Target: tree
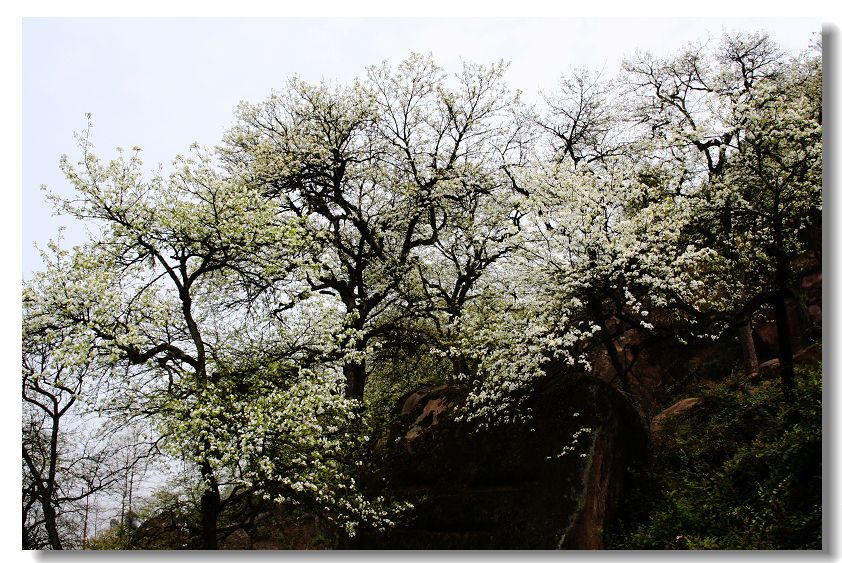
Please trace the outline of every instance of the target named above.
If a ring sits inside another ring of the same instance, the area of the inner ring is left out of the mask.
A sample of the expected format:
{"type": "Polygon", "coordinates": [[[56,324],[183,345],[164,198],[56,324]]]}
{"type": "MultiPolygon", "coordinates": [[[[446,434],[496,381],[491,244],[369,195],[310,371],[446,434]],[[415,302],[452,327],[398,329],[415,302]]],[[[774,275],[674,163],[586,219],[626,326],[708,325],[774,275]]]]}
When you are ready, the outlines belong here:
{"type": "MultiPolygon", "coordinates": [[[[410,318],[419,320],[426,328],[416,325],[410,328],[427,334],[432,347],[451,361],[453,379],[466,379],[471,371],[459,342],[464,340],[461,325],[466,314],[475,314],[482,294],[499,290],[493,280],[519,246],[523,201],[528,195],[531,146],[535,131],[517,93],[511,94],[502,81],[505,65],[499,64],[486,68],[476,65],[466,65],[457,77],[457,88],[449,90],[440,89],[438,104],[429,110],[428,122],[449,124],[449,130],[438,125],[433,135],[412,131],[400,133],[393,127],[389,132],[393,146],[410,147],[410,136],[434,139],[436,143],[417,141],[406,157],[412,171],[433,169],[425,174],[439,181],[415,181],[422,186],[429,184],[435,191],[435,211],[443,219],[432,245],[417,250],[414,270],[402,287],[410,318]],[[426,163],[423,155],[432,156],[432,162],[426,163]],[[422,160],[416,165],[411,158],[422,160]]],[[[398,123],[394,116],[386,123],[398,123]]]]}
{"type": "Polygon", "coordinates": [[[132,511],[134,474],[140,457],[173,456],[192,470],[196,510],[178,509],[193,546],[210,548],[250,521],[265,502],[294,502],[325,516],[352,534],[362,523],[385,528],[405,507],[355,482],[370,447],[372,385],[376,381],[375,399],[405,391],[406,381],[454,381],[471,386],[468,416],[507,422],[531,383],[556,361],[587,370],[596,355],[607,357],[621,388],[631,395],[637,350],[628,341],[633,333],[645,342],[686,333],[716,335],[727,325],[744,328],[762,305],[773,304],[777,316],[784,386],[791,387],[791,354],[785,316],[794,259],[806,250],[803,217],[817,217],[821,206],[821,71],[819,58],[784,60],[765,36],[727,37],[715,58],[696,45],[665,61],[644,56],[626,64],[624,77],[610,82],[577,70],[546,98],[543,113],[534,116],[504,84],[506,64],[466,65],[450,77],[429,57],[413,55],[396,67],[377,65],[350,86],[310,85],[296,78],[262,104],[243,104],[216,155],[197,149],[192,157],[177,157],[169,174],[144,175],[139,148],[105,163],[94,156],[87,132],[80,140],[81,162],[61,161],[75,195],[53,199],[58,209],[96,228],[87,244],[68,250],[51,245],[47,266],[24,291],[24,477],[24,541],[60,546],[61,510],[120,476],[125,516],[132,511]],[[66,446],[67,415],[83,396],[83,413],[97,413],[110,435],[144,428],[142,455],[127,446],[122,467],[98,465],[102,452],[72,452],[66,446]],[[72,497],[63,475],[83,484],[72,497]]]}
{"type": "Polygon", "coordinates": [[[42,304],[52,326],[74,331],[73,349],[95,357],[111,370],[98,398],[100,411],[125,424],[146,419],[153,421],[165,450],[195,465],[202,480],[200,546],[209,550],[217,546],[219,514],[241,494],[264,494],[279,500],[285,490],[312,497],[352,528],[363,514],[381,518],[368,502],[327,501],[323,479],[342,480],[335,472],[345,466],[329,452],[350,444],[344,427],[355,424],[354,403],[335,394],[335,377],[330,369],[309,370],[302,367],[307,335],[289,334],[284,328],[284,313],[294,307],[300,289],[288,278],[291,271],[306,267],[303,249],[306,241],[298,223],[278,213],[273,202],[248,185],[218,175],[208,157],[200,152],[196,159],[178,158],[168,179],[159,175],[144,181],[138,152],[104,164],[94,156],[86,136],[81,142],[83,160],[75,167],[65,158],[62,167],[78,193],[75,200],[56,200],[60,208],[78,218],[101,223],[104,235],[69,255],[69,265],[51,281],[60,286],[69,275],[74,289],[42,304]],[[94,307],[77,295],[94,288],[101,289],[94,307]],[[287,444],[284,458],[272,454],[275,444],[287,444]],[[231,493],[223,499],[222,488],[232,484],[231,493]],[[286,408],[290,417],[277,418],[286,408]]]}
{"type": "Polygon", "coordinates": [[[624,160],[601,163],[599,171],[565,169],[557,165],[549,169],[542,190],[536,191],[534,204],[541,214],[536,226],[538,235],[530,248],[540,266],[546,304],[551,303],[566,328],[569,352],[587,366],[588,362],[583,355],[595,342],[603,349],[624,392],[631,393],[631,375],[638,352],[624,345],[624,335],[632,329],[641,334],[674,334],[685,320],[680,312],[671,307],[674,294],[690,300],[700,294],[692,271],[706,259],[706,250],[684,242],[683,230],[693,210],[688,201],[674,194],[675,185],[668,172],[661,181],[651,184],[643,180],[641,161],[624,160]]]}
{"type": "Polygon", "coordinates": [[[705,258],[705,251],[686,239],[684,232],[692,211],[692,202],[685,196],[687,176],[680,162],[661,158],[646,133],[624,108],[622,84],[580,69],[561,79],[555,91],[545,95],[545,108],[534,118],[544,133],[539,142],[541,170],[529,207],[533,235],[528,249],[541,271],[535,282],[544,289],[544,302],[553,304],[564,327],[567,361],[588,365],[592,350],[602,350],[623,390],[630,394],[633,368],[642,348],[652,341],[687,330],[687,318],[672,307],[672,295],[698,295],[692,273],[705,258]],[[638,344],[629,345],[627,335],[631,330],[644,339],[638,344]]]}
{"type": "MultiPolygon", "coordinates": [[[[227,159],[240,168],[236,172],[278,204],[282,214],[301,218],[314,245],[312,252],[314,260],[322,264],[322,269],[306,277],[312,290],[337,296],[344,310],[343,326],[336,336],[344,363],[347,397],[362,398],[365,381],[365,351],[368,338],[368,326],[387,305],[401,264],[413,244],[414,228],[404,223],[406,198],[386,190],[376,165],[383,146],[373,136],[374,108],[358,84],[351,88],[330,90],[327,86],[311,86],[294,79],[283,96],[274,96],[261,106],[241,106],[238,127],[229,134],[227,159]],[[399,236],[402,226],[410,227],[405,236],[399,236]]],[[[410,217],[408,222],[415,225],[419,219],[410,217]]]]}
{"type": "Polygon", "coordinates": [[[749,262],[770,290],[777,331],[782,384],[789,394],[794,387],[793,352],[787,300],[794,297],[792,261],[808,250],[803,234],[813,227],[812,221],[819,220],[822,206],[822,138],[821,103],[821,65],[818,58],[795,60],[781,74],[779,79],[759,86],[744,115],[745,132],[739,143],[739,152],[735,155],[711,190],[717,200],[726,199],[733,202],[734,227],[738,234],[741,263],[749,262]]]}
{"type": "Polygon", "coordinates": [[[620,107],[616,83],[586,69],[575,69],[569,76],[563,76],[554,90],[544,94],[545,111],[535,117],[536,122],[545,131],[544,142],[550,146],[546,157],[555,162],[569,160],[573,167],[597,166],[607,159],[625,154],[631,139],[626,129],[629,123],[623,123],[623,113],[620,107]]]}
{"type": "MultiPolygon", "coordinates": [[[[639,121],[651,128],[653,138],[664,157],[683,163],[691,180],[687,196],[694,199],[695,219],[689,232],[718,255],[722,265],[710,269],[711,290],[713,307],[698,306],[679,300],[679,306],[701,319],[718,318],[749,332],[751,316],[765,303],[774,303],[784,387],[791,390],[792,366],[791,339],[784,300],[790,293],[790,262],[804,247],[796,242],[805,218],[814,216],[821,205],[820,178],[821,107],[819,58],[801,58],[788,62],[766,33],[747,35],[725,35],[714,57],[708,55],[704,45],[690,45],[673,59],[657,60],[647,55],[625,63],[628,85],[640,98],[636,106],[639,121]],[[771,256],[776,266],[768,269],[771,256]]],[[[750,365],[754,350],[746,350],[747,361],[750,365]]],[[[750,344],[752,340],[743,333],[743,342],[750,344]]]]}
{"type": "Polygon", "coordinates": [[[468,199],[489,188],[482,175],[508,173],[512,183],[510,153],[516,152],[504,119],[513,102],[502,81],[505,65],[466,65],[456,79],[456,89],[447,88],[442,70],[428,57],[412,55],[394,70],[385,65],[370,68],[366,80],[344,88],[308,85],[294,78],[285,92],[260,105],[242,105],[237,126],[229,133],[224,154],[233,171],[279,204],[283,213],[303,219],[311,240],[317,242],[313,260],[323,267],[307,279],[312,290],[337,297],[344,312],[342,332],[338,334],[348,397],[362,400],[367,376],[366,359],[369,344],[394,329],[394,306],[400,302],[400,288],[423,250],[437,242],[453,211],[453,204],[468,199]]]}
{"type": "Polygon", "coordinates": [[[46,534],[46,545],[53,549],[63,549],[65,541],[60,532],[59,518],[60,512],[70,500],[63,495],[60,488],[62,479],[61,469],[63,448],[62,420],[76,401],[77,394],[81,391],[84,370],[68,380],[62,366],[57,368],[53,374],[48,372],[49,355],[42,343],[40,355],[36,350],[24,354],[22,395],[24,402],[23,441],[24,480],[23,497],[23,545],[25,549],[39,548],[43,540],[37,539],[37,530],[42,524],[46,534]]]}
{"type": "Polygon", "coordinates": [[[122,466],[114,460],[115,448],[106,435],[91,431],[84,416],[84,397],[96,388],[96,368],[90,357],[81,348],[71,349],[77,334],[72,328],[57,327],[48,321],[51,297],[66,290],[67,286],[52,287],[47,280],[50,274],[66,265],[60,261],[48,263],[48,271],[40,273],[24,286],[22,339],[23,459],[23,549],[64,549],[77,543],[76,538],[85,539],[85,527],[79,532],[72,529],[76,524],[74,515],[98,493],[107,491],[116,484],[122,466]]]}

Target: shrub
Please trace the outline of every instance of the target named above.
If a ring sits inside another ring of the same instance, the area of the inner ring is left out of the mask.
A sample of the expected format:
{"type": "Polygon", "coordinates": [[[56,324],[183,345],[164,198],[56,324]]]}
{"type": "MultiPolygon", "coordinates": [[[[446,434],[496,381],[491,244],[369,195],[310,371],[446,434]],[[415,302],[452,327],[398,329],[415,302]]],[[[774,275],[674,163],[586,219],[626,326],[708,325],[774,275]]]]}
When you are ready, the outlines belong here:
{"type": "Polygon", "coordinates": [[[786,402],[777,383],[770,383],[751,392],[733,382],[721,384],[704,394],[705,401],[693,411],[667,422],[662,443],[655,452],[649,465],[635,471],[616,526],[608,535],[607,547],[614,549],[821,549],[822,486],[821,423],[822,366],[818,364],[800,369],[796,390],[791,401],[786,402]]]}

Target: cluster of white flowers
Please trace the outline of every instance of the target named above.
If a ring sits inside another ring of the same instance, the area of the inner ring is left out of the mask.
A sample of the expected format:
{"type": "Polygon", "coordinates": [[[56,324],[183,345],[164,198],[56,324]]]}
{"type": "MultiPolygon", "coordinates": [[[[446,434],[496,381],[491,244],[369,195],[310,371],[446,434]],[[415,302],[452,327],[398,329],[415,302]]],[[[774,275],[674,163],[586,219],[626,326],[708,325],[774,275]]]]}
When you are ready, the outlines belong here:
{"type": "MultiPolygon", "coordinates": [[[[593,429],[589,427],[583,427],[575,431],[571,436],[571,440],[569,444],[563,446],[561,450],[558,454],[552,455],[547,457],[547,460],[558,459],[576,451],[579,438],[582,434],[589,434],[593,432],[593,429]]],[[[586,451],[579,454],[581,458],[587,458],[588,454],[586,451]]],[[[574,416],[578,416],[578,413],[574,413],[574,416]]]]}
{"type": "MultiPolygon", "coordinates": [[[[169,434],[168,448],[173,455],[199,463],[210,461],[221,471],[235,466],[238,470],[229,477],[230,482],[243,484],[267,500],[299,503],[318,508],[352,534],[362,521],[379,529],[392,525],[399,514],[408,509],[408,505],[390,501],[382,496],[371,498],[358,488],[353,472],[358,455],[362,455],[368,439],[365,420],[360,416],[357,402],[346,398],[341,394],[341,380],[331,373],[300,370],[291,383],[284,388],[242,395],[231,390],[239,383],[231,380],[209,385],[189,403],[174,402],[160,430],[169,434]]],[[[256,372],[252,377],[257,384],[265,375],[256,372]]]]}

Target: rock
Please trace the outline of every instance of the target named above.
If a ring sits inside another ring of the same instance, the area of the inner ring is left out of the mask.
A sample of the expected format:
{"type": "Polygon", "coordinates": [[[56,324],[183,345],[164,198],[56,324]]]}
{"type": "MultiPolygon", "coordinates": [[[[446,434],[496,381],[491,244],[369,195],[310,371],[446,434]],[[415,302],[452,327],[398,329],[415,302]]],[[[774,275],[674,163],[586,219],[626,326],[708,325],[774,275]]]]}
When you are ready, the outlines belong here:
{"type": "MultiPolygon", "coordinates": [[[[676,389],[686,389],[702,379],[722,380],[731,374],[735,364],[743,362],[736,329],[726,329],[716,341],[687,337],[684,345],[674,338],[655,336],[628,327],[615,344],[615,352],[629,372],[627,376],[631,394],[637,405],[649,415],[655,414],[671,401],[676,389]]],[[[822,289],[823,283],[821,255],[811,251],[795,259],[792,264],[794,276],[798,288],[797,297],[788,299],[786,303],[792,346],[797,358],[798,352],[807,349],[822,339],[822,289]]],[[[759,362],[765,362],[778,357],[778,335],[773,313],[767,308],[756,312],[752,320],[754,345],[759,362]]],[[[616,373],[604,349],[597,348],[590,359],[595,374],[618,386],[616,373]]],[[[615,329],[619,326],[616,319],[609,319],[609,328],[615,329]]],[[[810,360],[818,361],[820,356],[810,360]]]]}
{"type": "Polygon", "coordinates": [[[669,418],[677,416],[693,409],[698,405],[703,402],[703,398],[694,397],[682,399],[653,417],[650,426],[650,430],[653,441],[657,441],[663,429],[664,422],[669,418]]]}
{"type": "MultiPolygon", "coordinates": [[[[672,337],[651,337],[638,330],[627,330],[616,350],[630,368],[628,376],[632,398],[637,406],[649,416],[653,416],[671,403],[676,390],[686,388],[705,380],[721,381],[730,374],[735,363],[740,361],[740,348],[736,330],[728,329],[721,337],[713,341],[709,339],[688,337],[685,344],[672,337]]],[[[619,387],[619,381],[605,351],[599,348],[592,359],[593,374],[619,387]]]]}
{"type": "Polygon", "coordinates": [[[414,411],[422,400],[428,400],[434,395],[440,394],[450,388],[446,385],[440,385],[438,386],[425,386],[417,390],[406,395],[400,400],[398,402],[400,406],[400,414],[405,417],[414,411]]]}
{"type": "Polygon", "coordinates": [[[182,514],[177,510],[165,509],[140,524],[134,534],[133,548],[145,550],[160,549],[195,549],[194,538],[190,535],[187,525],[182,514]]]}
{"type": "Polygon", "coordinates": [[[593,377],[567,376],[544,377],[524,399],[521,412],[531,412],[531,418],[485,428],[475,423],[454,420],[466,396],[465,390],[449,386],[425,387],[405,396],[397,408],[400,418],[382,443],[382,471],[378,478],[385,479],[391,491],[415,504],[413,519],[387,532],[362,531],[350,547],[365,549],[601,549],[603,531],[613,517],[626,468],[644,459],[648,440],[639,416],[624,397],[608,384],[593,377]]]}
{"type": "Polygon", "coordinates": [[[245,550],[254,548],[251,538],[247,531],[243,529],[238,529],[222,541],[219,546],[219,550],[245,550]]]}
{"type": "MultiPolygon", "coordinates": [[[[254,512],[245,520],[236,521],[240,528],[219,534],[218,549],[223,550],[281,550],[330,549],[335,547],[335,527],[324,519],[299,507],[265,501],[253,497],[254,512]]],[[[196,522],[191,522],[189,514],[174,509],[165,509],[143,522],[135,532],[133,548],[142,550],[161,549],[200,549],[199,538],[190,529],[196,522]]],[[[235,523],[228,521],[224,527],[228,527],[235,523]]]]}
{"type": "Polygon", "coordinates": [[[758,373],[756,377],[760,379],[767,379],[771,377],[777,377],[780,367],[780,362],[778,358],[774,358],[760,364],[758,367],[758,373]]]}
{"type": "MultiPolygon", "coordinates": [[[[823,283],[821,257],[808,253],[794,260],[793,267],[798,285],[798,299],[787,299],[787,306],[793,350],[797,352],[822,339],[822,291],[823,283]]],[[[755,339],[759,354],[765,359],[775,358],[778,354],[778,336],[773,316],[769,315],[765,320],[758,319],[755,329],[755,339]]]]}
{"type": "Polygon", "coordinates": [[[809,364],[817,363],[822,361],[822,344],[821,341],[811,345],[804,349],[798,352],[794,356],[794,360],[796,363],[809,364]]]}
{"type": "Polygon", "coordinates": [[[401,412],[403,416],[417,415],[414,421],[404,436],[408,447],[422,434],[432,427],[437,425],[439,421],[439,416],[452,410],[456,405],[453,399],[447,396],[446,392],[448,387],[444,385],[431,388],[425,388],[410,395],[404,403],[401,412]]]}
{"type": "Polygon", "coordinates": [[[820,289],[822,285],[822,271],[812,271],[804,274],[800,281],[800,288],[803,290],[808,290],[818,288],[820,289]]]}

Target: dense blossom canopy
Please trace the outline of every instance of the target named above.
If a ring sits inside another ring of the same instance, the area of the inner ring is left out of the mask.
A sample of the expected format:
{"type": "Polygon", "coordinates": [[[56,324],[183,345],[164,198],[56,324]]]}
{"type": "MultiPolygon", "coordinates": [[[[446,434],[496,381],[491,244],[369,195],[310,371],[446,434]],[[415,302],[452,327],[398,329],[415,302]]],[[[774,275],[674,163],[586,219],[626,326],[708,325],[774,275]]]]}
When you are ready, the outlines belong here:
{"type": "Polygon", "coordinates": [[[622,390],[629,391],[630,369],[621,352],[624,333],[713,337],[790,292],[791,261],[804,250],[821,207],[821,59],[811,54],[785,58],[765,35],[725,38],[716,50],[692,44],[670,60],[641,56],[625,63],[621,74],[608,80],[581,70],[570,75],[536,108],[527,107],[505,84],[506,64],[469,65],[450,77],[429,57],[413,55],[394,68],[384,63],[350,85],[309,84],[296,78],[264,102],[240,105],[235,123],[215,153],[194,147],[192,157],[177,157],[172,174],[144,176],[138,147],[106,162],[94,155],[88,132],[79,138],[80,161],[65,157],[60,165],[76,192],[69,198],[52,197],[57,209],[90,225],[90,242],[70,250],[53,243],[44,253],[47,266],[24,287],[24,397],[39,385],[83,397],[86,410],[124,425],[150,423],[156,448],[194,468],[200,491],[201,547],[216,547],[219,517],[239,494],[303,504],[353,533],[360,525],[386,527],[408,508],[359,483],[359,471],[375,440],[376,426],[400,394],[423,382],[454,382],[469,388],[466,416],[491,424],[519,417],[518,400],[553,362],[588,371],[596,356],[607,356],[622,390]],[[46,349],[51,357],[35,367],[33,355],[46,349]]]}

